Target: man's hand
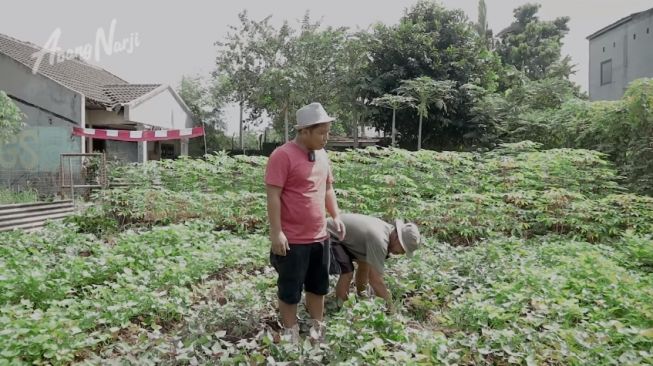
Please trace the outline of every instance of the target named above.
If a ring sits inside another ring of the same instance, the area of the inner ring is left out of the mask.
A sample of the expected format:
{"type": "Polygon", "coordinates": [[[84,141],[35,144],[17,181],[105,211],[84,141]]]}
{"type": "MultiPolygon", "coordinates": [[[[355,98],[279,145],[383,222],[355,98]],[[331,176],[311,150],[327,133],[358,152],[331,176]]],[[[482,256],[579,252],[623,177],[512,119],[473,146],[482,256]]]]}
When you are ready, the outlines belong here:
{"type": "Polygon", "coordinates": [[[338,217],[335,217],[331,219],[333,219],[333,223],[338,234],[338,239],[342,241],[345,238],[346,230],[345,226],[342,220],[338,217]]]}
{"type": "Polygon", "coordinates": [[[288,241],[285,235],[282,231],[279,231],[278,234],[272,233],[270,235],[270,239],[272,243],[271,248],[272,253],[277,254],[275,255],[285,256],[290,249],[288,241]]]}
{"type": "Polygon", "coordinates": [[[388,315],[393,315],[397,313],[397,310],[395,305],[392,299],[391,298],[387,300],[386,301],[386,310],[388,315]]]}

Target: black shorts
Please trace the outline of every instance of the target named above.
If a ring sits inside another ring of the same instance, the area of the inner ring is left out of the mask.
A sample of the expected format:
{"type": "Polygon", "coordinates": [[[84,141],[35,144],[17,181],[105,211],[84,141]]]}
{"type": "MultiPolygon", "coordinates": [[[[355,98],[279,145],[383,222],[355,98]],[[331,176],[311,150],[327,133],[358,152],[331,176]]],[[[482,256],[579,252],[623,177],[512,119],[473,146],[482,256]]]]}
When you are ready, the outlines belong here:
{"type": "Polygon", "coordinates": [[[299,303],[301,299],[302,287],[305,291],[318,295],[327,295],[329,286],[329,275],[328,271],[329,261],[328,250],[329,248],[328,241],[308,244],[290,244],[290,249],[284,257],[270,252],[270,263],[278,273],[278,278],[277,282],[279,299],[286,303],[291,305],[299,303]]]}
{"type": "Polygon", "coordinates": [[[331,251],[333,256],[332,259],[337,263],[337,267],[339,267],[339,271],[336,273],[330,273],[333,274],[346,274],[354,271],[353,261],[356,257],[339,241],[333,237],[331,239],[331,251]]]}

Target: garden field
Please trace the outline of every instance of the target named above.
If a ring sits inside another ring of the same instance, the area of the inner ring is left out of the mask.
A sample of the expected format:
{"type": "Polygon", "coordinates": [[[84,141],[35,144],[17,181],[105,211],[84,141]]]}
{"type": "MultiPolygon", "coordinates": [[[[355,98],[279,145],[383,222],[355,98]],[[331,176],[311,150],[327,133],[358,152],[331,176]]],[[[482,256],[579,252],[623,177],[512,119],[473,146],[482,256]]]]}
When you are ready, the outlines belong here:
{"type": "Polygon", "coordinates": [[[382,301],[351,297],[339,311],[328,296],[326,343],[316,345],[308,339],[296,348],[279,338],[276,310],[276,274],[268,264],[269,248],[263,175],[267,158],[212,154],[204,160],[178,159],[112,169],[112,176],[133,184],[132,188],[104,190],[93,195],[94,207],[33,234],[20,231],[0,234],[0,365],[42,364],[235,365],[271,364],[412,365],[653,365],[653,198],[628,193],[606,157],[593,151],[566,149],[542,150],[535,142],[507,144],[491,152],[460,153],[370,148],[358,151],[330,152],[341,211],[371,214],[386,219],[401,217],[417,223],[424,237],[424,247],[412,258],[391,258],[385,278],[397,304],[395,313],[387,312],[382,301]]]}

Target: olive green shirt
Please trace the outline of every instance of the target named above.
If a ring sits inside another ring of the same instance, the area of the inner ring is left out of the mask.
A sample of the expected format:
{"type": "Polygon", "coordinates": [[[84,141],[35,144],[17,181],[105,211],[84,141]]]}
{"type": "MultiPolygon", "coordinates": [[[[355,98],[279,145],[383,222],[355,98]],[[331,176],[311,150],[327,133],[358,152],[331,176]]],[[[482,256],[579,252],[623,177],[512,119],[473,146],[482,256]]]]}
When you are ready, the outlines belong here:
{"type": "MultiPolygon", "coordinates": [[[[387,258],[390,233],[394,230],[394,226],[380,219],[370,216],[358,214],[342,214],[340,217],[345,226],[346,232],[345,237],[342,243],[357,259],[367,263],[383,275],[385,259],[387,258]]],[[[329,219],[327,223],[327,230],[336,237],[338,236],[333,220],[329,219]]]]}

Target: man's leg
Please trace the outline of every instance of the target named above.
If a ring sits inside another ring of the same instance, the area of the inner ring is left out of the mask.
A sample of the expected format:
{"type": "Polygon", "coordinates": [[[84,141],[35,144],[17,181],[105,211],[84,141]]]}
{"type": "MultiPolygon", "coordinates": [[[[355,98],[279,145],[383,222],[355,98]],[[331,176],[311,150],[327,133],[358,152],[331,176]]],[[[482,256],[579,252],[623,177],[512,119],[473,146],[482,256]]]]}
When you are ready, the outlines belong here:
{"type": "Polygon", "coordinates": [[[301,298],[301,293],[304,280],[308,267],[308,261],[310,257],[310,251],[301,245],[290,245],[291,249],[286,256],[280,256],[270,253],[270,259],[271,263],[278,273],[278,278],[277,282],[278,290],[278,304],[282,325],[286,328],[292,328],[297,325],[297,305],[301,298]]]}
{"type": "Polygon", "coordinates": [[[357,263],[358,266],[356,271],[355,278],[357,293],[360,294],[367,290],[369,281],[369,267],[368,263],[359,260],[357,263]]]}
{"type": "MultiPolygon", "coordinates": [[[[323,321],[324,305],[324,295],[320,295],[312,293],[307,291],[305,294],[307,310],[312,319],[319,321],[323,321]]],[[[295,311],[296,313],[296,306],[295,311]]]]}
{"type": "Polygon", "coordinates": [[[324,305],[324,296],[328,293],[329,287],[329,264],[328,259],[325,255],[330,255],[323,243],[310,244],[311,254],[304,284],[307,310],[312,319],[322,322],[323,319],[324,305]]]}
{"type": "Polygon", "coordinates": [[[297,304],[288,304],[279,298],[278,302],[279,308],[282,324],[285,328],[290,328],[294,327],[297,323],[297,304]]]}
{"type": "Polygon", "coordinates": [[[349,290],[354,273],[350,272],[348,273],[342,273],[339,277],[335,290],[337,298],[344,301],[348,298],[349,290]]]}
{"type": "Polygon", "coordinates": [[[332,241],[332,250],[335,260],[337,261],[341,271],[335,290],[337,299],[344,301],[347,299],[349,292],[350,285],[354,275],[354,268],[351,255],[349,253],[344,247],[342,243],[338,242],[332,241]]]}

